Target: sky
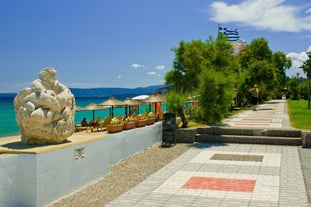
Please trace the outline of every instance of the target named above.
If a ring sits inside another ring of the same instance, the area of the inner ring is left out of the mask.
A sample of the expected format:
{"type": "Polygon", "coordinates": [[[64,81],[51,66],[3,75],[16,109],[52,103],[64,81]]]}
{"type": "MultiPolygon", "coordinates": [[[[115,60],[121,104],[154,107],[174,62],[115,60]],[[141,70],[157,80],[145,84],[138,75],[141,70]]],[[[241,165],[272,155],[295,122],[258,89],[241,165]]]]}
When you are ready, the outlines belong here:
{"type": "Polygon", "coordinates": [[[68,87],[75,88],[120,87],[133,88],[164,84],[165,74],[171,69],[174,58],[173,48],[177,48],[180,41],[205,40],[210,37],[216,39],[218,31],[218,25],[232,29],[239,29],[240,35],[248,44],[254,39],[264,37],[268,42],[272,52],[281,51],[293,60],[293,67],[287,71],[288,77],[297,73],[304,74],[299,67],[308,57],[305,52],[311,49],[311,2],[304,0],[234,0],[226,1],[194,0],[29,0],[0,0],[0,93],[18,92],[25,87],[31,87],[31,82],[38,78],[39,71],[46,67],[54,67],[57,71],[57,79],[68,87]]]}

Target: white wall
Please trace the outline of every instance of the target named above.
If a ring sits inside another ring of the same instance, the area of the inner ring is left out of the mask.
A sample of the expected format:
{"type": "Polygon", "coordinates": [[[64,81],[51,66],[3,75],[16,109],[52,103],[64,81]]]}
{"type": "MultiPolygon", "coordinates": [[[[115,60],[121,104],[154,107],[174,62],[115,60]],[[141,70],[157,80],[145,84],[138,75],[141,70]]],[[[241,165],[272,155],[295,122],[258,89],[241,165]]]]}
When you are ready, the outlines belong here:
{"type": "Polygon", "coordinates": [[[38,154],[30,154],[0,155],[0,206],[6,207],[19,206],[23,206],[28,207],[45,205],[68,194],[73,191],[99,179],[108,173],[110,165],[114,164],[119,161],[143,150],[162,140],[162,123],[160,122],[153,125],[121,132],[114,134],[109,134],[109,137],[90,142],[38,154]],[[77,155],[78,151],[81,154],[77,155]]]}

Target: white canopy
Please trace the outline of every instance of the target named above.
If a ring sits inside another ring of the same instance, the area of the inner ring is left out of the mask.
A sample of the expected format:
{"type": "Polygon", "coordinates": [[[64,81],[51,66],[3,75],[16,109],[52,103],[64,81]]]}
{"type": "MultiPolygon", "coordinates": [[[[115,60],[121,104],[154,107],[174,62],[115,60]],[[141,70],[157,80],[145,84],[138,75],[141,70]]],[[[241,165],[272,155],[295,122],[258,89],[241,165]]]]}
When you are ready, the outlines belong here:
{"type": "Polygon", "coordinates": [[[143,100],[149,97],[149,95],[140,95],[135,97],[131,98],[134,100],[143,100]]]}

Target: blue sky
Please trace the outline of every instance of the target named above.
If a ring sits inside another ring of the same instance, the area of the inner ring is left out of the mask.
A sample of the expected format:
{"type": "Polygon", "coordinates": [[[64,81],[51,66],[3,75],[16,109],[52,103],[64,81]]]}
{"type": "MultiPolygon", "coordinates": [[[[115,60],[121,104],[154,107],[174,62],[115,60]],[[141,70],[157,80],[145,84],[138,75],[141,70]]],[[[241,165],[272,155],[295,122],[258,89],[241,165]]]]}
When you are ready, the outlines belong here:
{"type": "Polygon", "coordinates": [[[163,84],[163,79],[166,72],[172,69],[174,54],[171,49],[177,46],[181,40],[189,41],[199,39],[204,40],[210,37],[216,38],[218,25],[232,29],[239,29],[241,37],[249,43],[255,38],[263,37],[267,39],[270,47],[274,52],[281,51],[293,59],[294,67],[288,72],[290,76],[301,70],[297,69],[307,57],[304,51],[311,50],[311,4],[304,0],[242,0],[220,1],[198,0],[53,0],[0,0],[0,92],[17,92],[26,87],[30,87],[33,80],[37,78],[41,69],[45,67],[54,67],[57,71],[57,79],[69,87],[82,88],[105,87],[127,87],[132,88],[163,84]]]}

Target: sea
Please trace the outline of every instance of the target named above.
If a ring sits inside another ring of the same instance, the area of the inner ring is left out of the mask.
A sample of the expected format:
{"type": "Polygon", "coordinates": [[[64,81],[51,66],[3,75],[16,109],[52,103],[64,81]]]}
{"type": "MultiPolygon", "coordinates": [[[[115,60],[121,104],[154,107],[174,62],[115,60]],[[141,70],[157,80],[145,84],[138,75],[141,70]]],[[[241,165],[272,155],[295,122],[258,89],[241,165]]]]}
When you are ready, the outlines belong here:
{"type": "MultiPolygon", "coordinates": [[[[14,103],[13,104],[14,97],[0,97],[0,138],[3,137],[20,135],[20,131],[18,126],[16,122],[15,116],[14,103]]],[[[91,103],[99,104],[107,99],[97,97],[95,98],[76,98],[76,105],[83,107],[91,103]]],[[[93,118],[93,111],[75,111],[75,124],[79,124],[84,117],[89,121],[93,118]]],[[[109,116],[111,112],[109,108],[107,109],[94,111],[94,115],[95,121],[99,116],[103,119],[109,116]]],[[[148,105],[139,106],[136,110],[136,114],[143,113],[153,109],[148,105]]],[[[113,114],[115,115],[124,116],[127,110],[123,107],[118,108],[113,108],[113,114]]],[[[165,105],[162,105],[162,110],[165,111],[165,105]]]]}

